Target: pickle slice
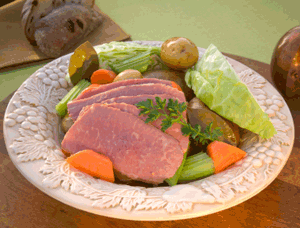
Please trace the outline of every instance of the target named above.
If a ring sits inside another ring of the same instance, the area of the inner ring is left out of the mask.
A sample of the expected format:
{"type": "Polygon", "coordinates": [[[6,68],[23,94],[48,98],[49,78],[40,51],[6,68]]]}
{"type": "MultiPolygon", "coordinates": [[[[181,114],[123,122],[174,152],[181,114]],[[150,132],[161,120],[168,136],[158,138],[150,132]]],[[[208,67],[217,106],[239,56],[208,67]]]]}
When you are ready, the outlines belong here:
{"type": "Polygon", "coordinates": [[[87,41],[78,47],[77,47],[74,52],[70,59],[69,70],[69,76],[71,81],[73,85],[76,85],[80,80],[85,79],[89,81],[91,76],[93,72],[99,69],[99,59],[97,54],[91,43],[87,41]]]}

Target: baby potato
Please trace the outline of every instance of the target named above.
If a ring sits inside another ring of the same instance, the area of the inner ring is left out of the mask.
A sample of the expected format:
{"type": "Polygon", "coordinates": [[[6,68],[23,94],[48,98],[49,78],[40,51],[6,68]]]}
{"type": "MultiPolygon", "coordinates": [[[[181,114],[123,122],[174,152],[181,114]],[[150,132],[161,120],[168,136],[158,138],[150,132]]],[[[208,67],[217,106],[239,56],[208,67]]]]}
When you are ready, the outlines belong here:
{"type": "Polygon", "coordinates": [[[113,82],[125,80],[130,79],[138,79],[143,78],[142,74],[137,70],[129,69],[127,70],[125,70],[118,74],[115,78],[113,82]]]}
{"type": "Polygon", "coordinates": [[[74,123],[70,116],[68,115],[67,115],[63,118],[62,123],[62,129],[65,134],[70,128],[71,128],[74,123]]]}
{"type": "Polygon", "coordinates": [[[169,67],[173,69],[179,70],[183,70],[191,67],[198,61],[199,55],[198,49],[196,45],[190,40],[186,38],[180,37],[174,37],[167,40],[162,44],[161,51],[161,58],[165,64],[169,67]]]}

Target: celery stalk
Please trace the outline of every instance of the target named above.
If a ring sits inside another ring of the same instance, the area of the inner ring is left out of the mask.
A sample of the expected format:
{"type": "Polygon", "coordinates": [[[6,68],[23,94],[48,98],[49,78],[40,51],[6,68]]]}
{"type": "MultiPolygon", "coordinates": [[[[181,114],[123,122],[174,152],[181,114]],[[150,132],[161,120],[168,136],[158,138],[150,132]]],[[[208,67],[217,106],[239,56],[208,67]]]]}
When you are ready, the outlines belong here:
{"type": "Polygon", "coordinates": [[[205,153],[204,152],[200,152],[200,153],[194,155],[187,158],[184,164],[179,178],[178,181],[189,181],[205,177],[214,174],[215,169],[214,166],[213,160],[205,153]]]}
{"type": "Polygon", "coordinates": [[[110,64],[109,65],[114,72],[119,73],[127,69],[134,69],[139,71],[142,73],[146,71],[148,67],[152,62],[151,55],[152,55],[151,51],[146,51],[146,52],[139,54],[135,56],[124,59],[120,61],[115,62],[110,64]]]}
{"type": "Polygon", "coordinates": [[[169,178],[165,180],[170,186],[175,186],[177,183],[179,178],[184,165],[186,160],[187,154],[187,152],[185,152],[183,158],[182,162],[180,166],[177,170],[173,177],[169,178]]]}
{"type": "Polygon", "coordinates": [[[82,80],[76,84],[65,96],[56,106],[55,108],[58,114],[62,117],[66,115],[67,111],[67,103],[72,100],[76,98],[84,89],[88,87],[91,83],[86,80],[82,80]]]}

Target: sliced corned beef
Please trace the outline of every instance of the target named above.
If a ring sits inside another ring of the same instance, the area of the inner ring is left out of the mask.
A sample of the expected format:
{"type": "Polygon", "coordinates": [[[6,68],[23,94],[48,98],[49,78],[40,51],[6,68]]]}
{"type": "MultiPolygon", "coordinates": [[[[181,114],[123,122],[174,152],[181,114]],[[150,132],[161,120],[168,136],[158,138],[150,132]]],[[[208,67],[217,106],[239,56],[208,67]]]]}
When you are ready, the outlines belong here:
{"type": "MultiPolygon", "coordinates": [[[[183,152],[183,153],[187,152],[189,144],[189,137],[187,136],[183,136],[182,132],[181,131],[181,125],[177,123],[175,123],[169,128],[164,132],[166,133],[173,137],[178,141],[183,152]]],[[[144,115],[139,115],[139,114],[141,110],[139,109],[135,106],[130,104],[122,103],[110,103],[112,104],[107,104],[107,106],[120,109],[122,111],[124,111],[132,114],[138,117],[144,121],[148,118],[144,115]]],[[[157,128],[161,130],[162,118],[160,118],[148,124],[151,124],[157,128]]]]}
{"type": "Polygon", "coordinates": [[[132,179],[155,184],[161,183],[166,179],[172,177],[182,162],[183,154],[181,149],[177,140],[153,126],[147,124],[142,120],[131,114],[118,109],[99,104],[94,104],[86,108],[86,109],[66,134],[61,145],[63,150],[73,154],[85,149],[91,149],[97,152],[102,153],[110,158],[115,169],[122,174],[132,179]]]}
{"type": "Polygon", "coordinates": [[[185,100],[184,93],[174,88],[161,84],[157,84],[147,83],[149,84],[133,85],[123,86],[109,90],[105,92],[94,95],[94,96],[83,99],[72,101],[67,104],[68,108],[69,115],[75,122],[82,108],[89,105],[96,103],[100,103],[108,99],[123,96],[131,96],[145,94],[168,94],[175,98],[180,98],[181,100],[185,100]]]}
{"type": "Polygon", "coordinates": [[[171,96],[173,95],[165,94],[155,94],[151,95],[147,94],[141,94],[143,95],[129,96],[122,96],[105,100],[100,103],[105,103],[109,104],[114,103],[122,103],[131,104],[133,105],[145,100],[150,99],[156,104],[155,97],[160,97],[162,100],[167,99],[167,100],[170,99],[178,100],[179,103],[185,102],[185,97],[184,99],[176,97],[171,96]]]}
{"type": "Polygon", "coordinates": [[[138,84],[144,84],[151,83],[155,84],[158,83],[173,87],[170,81],[166,80],[157,79],[153,78],[145,78],[143,79],[131,79],[115,82],[107,84],[100,85],[99,87],[92,90],[87,91],[83,93],[79,94],[79,96],[73,100],[77,100],[87,98],[99,93],[105,92],[109,90],[123,86],[133,85],[138,84]]]}
{"type": "MultiPolygon", "coordinates": [[[[134,105],[142,101],[144,101],[148,99],[150,99],[152,100],[154,105],[156,105],[156,101],[155,97],[160,97],[163,101],[164,99],[168,100],[169,99],[178,100],[179,103],[186,102],[185,98],[179,97],[181,98],[175,97],[171,96],[173,95],[165,94],[155,94],[153,95],[146,95],[128,96],[123,96],[105,100],[106,101],[100,102],[103,103],[109,104],[114,103],[123,103],[130,104],[134,105]]],[[[185,111],[182,113],[184,118],[187,119],[186,116],[186,111],[185,111]]]]}

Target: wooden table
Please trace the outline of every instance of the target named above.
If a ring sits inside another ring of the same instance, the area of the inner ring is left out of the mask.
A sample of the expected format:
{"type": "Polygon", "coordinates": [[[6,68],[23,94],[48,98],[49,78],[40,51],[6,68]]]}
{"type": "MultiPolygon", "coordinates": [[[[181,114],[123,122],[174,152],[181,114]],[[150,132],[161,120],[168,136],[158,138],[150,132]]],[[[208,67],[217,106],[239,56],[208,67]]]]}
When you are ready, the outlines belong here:
{"type": "MultiPolygon", "coordinates": [[[[161,222],[148,222],[132,221],[110,218],[93,214],[70,207],[48,196],[35,187],[24,178],[15,167],[9,157],[6,149],[3,137],[3,118],[6,107],[12,95],[12,93],[0,103],[0,160],[1,164],[0,169],[0,227],[33,228],[37,227],[42,228],[59,227],[70,228],[75,227],[79,228],[84,227],[116,227],[120,228],[149,227],[202,227],[257,227],[287,227],[289,228],[300,227],[300,139],[300,100],[288,100],[287,102],[291,110],[295,125],[295,142],[291,155],[284,168],[279,175],[267,188],[257,195],[243,203],[229,209],[220,212],[205,216],[191,219],[161,222]]],[[[226,54],[228,56],[241,62],[255,70],[271,82],[270,71],[270,66],[267,64],[237,56],[226,54]]]]}

